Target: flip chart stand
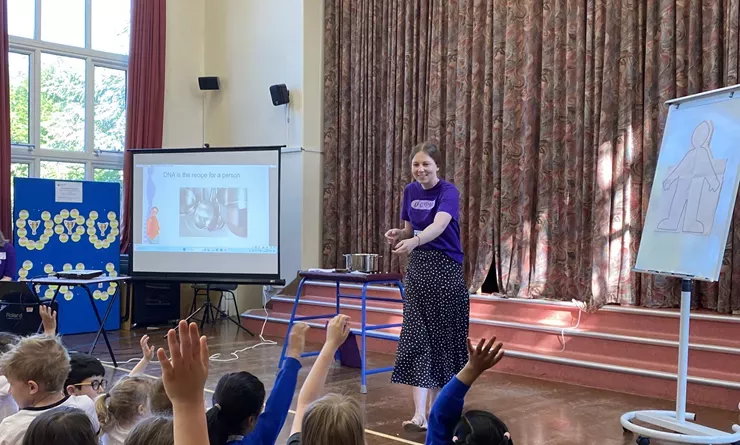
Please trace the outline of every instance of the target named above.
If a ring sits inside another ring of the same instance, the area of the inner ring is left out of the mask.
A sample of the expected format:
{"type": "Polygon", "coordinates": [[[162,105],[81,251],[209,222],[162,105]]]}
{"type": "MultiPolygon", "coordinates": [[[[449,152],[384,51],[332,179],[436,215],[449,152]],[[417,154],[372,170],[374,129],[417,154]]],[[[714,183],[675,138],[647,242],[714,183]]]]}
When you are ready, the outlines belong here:
{"type": "MultiPolygon", "coordinates": [[[[696,414],[686,412],[686,402],[688,367],[689,337],[691,298],[693,283],[692,278],[682,278],[681,287],[681,301],[679,347],[677,382],[676,411],[650,410],[634,411],[623,414],[621,418],[621,424],[626,431],[631,431],[638,434],[637,445],[649,445],[649,438],[653,438],[681,443],[700,444],[733,444],[740,441],[740,427],[736,424],[732,425],[733,433],[729,433],[693,423],[696,414]],[[650,425],[659,427],[663,430],[652,429],[632,423],[633,419],[650,425]]],[[[665,274],[673,276],[676,274],[665,274]]]]}

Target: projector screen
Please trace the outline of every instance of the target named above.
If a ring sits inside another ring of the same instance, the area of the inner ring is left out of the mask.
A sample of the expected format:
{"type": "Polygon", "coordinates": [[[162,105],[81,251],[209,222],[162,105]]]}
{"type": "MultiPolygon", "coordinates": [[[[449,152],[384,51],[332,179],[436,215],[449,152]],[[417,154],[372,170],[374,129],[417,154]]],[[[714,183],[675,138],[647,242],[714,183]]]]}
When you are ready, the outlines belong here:
{"type": "Polygon", "coordinates": [[[271,283],[279,281],[279,197],[280,147],[220,148],[134,150],[131,211],[131,274],[174,279],[187,282],[219,281],[271,283]]]}

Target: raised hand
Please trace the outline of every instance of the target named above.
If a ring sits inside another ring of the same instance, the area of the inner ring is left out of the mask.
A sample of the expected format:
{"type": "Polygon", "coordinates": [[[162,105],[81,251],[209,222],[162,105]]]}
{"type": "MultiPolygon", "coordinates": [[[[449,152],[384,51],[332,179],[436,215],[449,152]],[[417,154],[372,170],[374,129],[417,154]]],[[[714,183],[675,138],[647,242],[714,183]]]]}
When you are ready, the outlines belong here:
{"type": "Polygon", "coordinates": [[[288,341],[288,345],[286,353],[287,356],[299,360],[305,349],[305,340],[308,329],[309,331],[309,326],[305,323],[297,323],[292,326],[288,341]]]}
{"type": "Polygon", "coordinates": [[[327,328],[327,336],[325,345],[335,350],[339,348],[349,336],[350,330],[350,317],[343,314],[339,314],[329,321],[327,328]]]}
{"type": "Polygon", "coordinates": [[[43,305],[43,304],[39,306],[39,311],[43,326],[44,330],[44,334],[53,336],[56,335],[57,321],[56,322],[57,312],[52,310],[51,306],[43,305]]]}
{"type": "Polygon", "coordinates": [[[155,347],[153,346],[150,347],[148,342],[149,336],[144,334],[140,340],[140,345],[142,350],[143,358],[144,360],[149,361],[153,360],[155,353],[155,347]]]}
{"type": "Polygon", "coordinates": [[[486,342],[484,338],[479,341],[477,345],[473,347],[471,340],[467,338],[467,344],[469,355],[468,363],[458,374],[458,379],[467,385],[471,385],[482,373],[496,365],[504,356],[503,343],[496,343],[496,337],[493,337],[486,342]]]}
{"type": "Polygon", "coordinates": [[[169,361],[163,348],[158,349],[157,354],[162,370],[162,377],[166,393],[174,405],[179,404],[203,404],[204,387],[208,373],[209,356],[206,336],[200,336],[197,324],[193,323],[189,325],[183,319],[179,324],[180,339],[179,343],[175,331],[170,329],[167,335],[168,347],[171,357],[169,361]]]}

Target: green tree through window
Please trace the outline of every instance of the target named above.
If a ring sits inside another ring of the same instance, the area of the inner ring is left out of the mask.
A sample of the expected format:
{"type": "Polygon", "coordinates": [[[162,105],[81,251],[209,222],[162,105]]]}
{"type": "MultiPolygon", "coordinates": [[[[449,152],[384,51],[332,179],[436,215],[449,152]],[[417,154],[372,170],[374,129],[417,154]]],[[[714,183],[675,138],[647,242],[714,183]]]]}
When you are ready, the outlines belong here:
{"type": "Polygon", "coordinates": [[[10,94],[11,124],[11,143],[30,144],[29,129],[29,95],[30,59],[29,55],[9,52],[10,94]]]}

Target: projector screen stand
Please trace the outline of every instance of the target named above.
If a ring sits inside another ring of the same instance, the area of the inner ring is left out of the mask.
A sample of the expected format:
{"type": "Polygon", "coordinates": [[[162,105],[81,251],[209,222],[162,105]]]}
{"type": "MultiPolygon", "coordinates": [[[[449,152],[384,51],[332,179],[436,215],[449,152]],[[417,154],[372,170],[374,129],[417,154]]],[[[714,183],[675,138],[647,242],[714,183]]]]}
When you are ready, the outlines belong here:
{"type": "Polygon", "coordinates": [[[202,312],[202,316],[200,320],[200,327],[202,331],[206,321],[210,321],[214,323],[218,320],[214,314],[220,314],[238,327],[246,332],[251,336],[254,337],[254,333],[253,333],[239,322],[235,320],[226,313],[212,303],[210,296],[210,285],[207,285],[206,290],[206,298],[203,304],[185,319],[188,323],[194,319],[196,315],[202,312]]]}

